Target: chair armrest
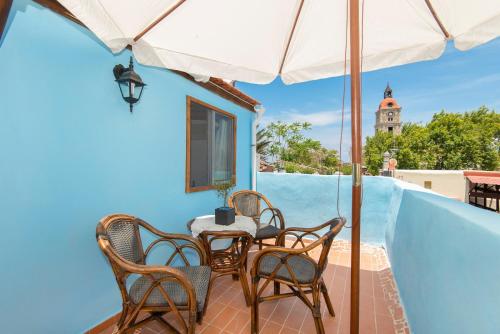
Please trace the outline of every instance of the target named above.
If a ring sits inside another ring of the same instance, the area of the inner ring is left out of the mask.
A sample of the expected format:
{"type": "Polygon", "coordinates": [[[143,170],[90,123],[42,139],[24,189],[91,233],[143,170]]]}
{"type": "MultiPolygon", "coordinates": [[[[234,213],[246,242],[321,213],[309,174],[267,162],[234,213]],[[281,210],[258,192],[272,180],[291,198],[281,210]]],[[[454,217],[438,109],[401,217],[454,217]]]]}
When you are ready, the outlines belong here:
{"type": "Polygon", "coordinates": [[[205,250],[201,243],[196,239],[191,236],[183,234],[166,233],[159,230],[149,225],[150,226],[145,227],[151,232],[159,237],[159,238],[153,241],[147,248],[144,253],[145,258],[147,257],[152,248],[156,245],[161,242],[166,242],[173,246],[176,249],[167,261],[165,265],[169,265],[178,254],[188,267],[190,264],[183,251],[186,248],[190,248],[196,251],[200,259],[200,265],[208,265],[208,258],[205,250]],[[179,243],[180,240],[184,243],[179,243]]]}
{"type": "Polygon", "coordinates": [[[260,227],[261,219],[262,215],[267,211],[271,212],[273,216],[269,219],[269,224],[274,223],[274,226],[280,229],[280,230],[284,230],[285,228],[285,222],[284,217],[281,211],[277,208],[272,207],[268,207],[261,211],[259,215],[258,220],[258,227],[260,227]],[[277,218],[279,221],[279,226],[277,226],[277,218]]]}
{"type": "Polygon", "coordinates": [[[251,276],[255,278],[260,268],[260,264],[264,256],[273,256],[272,253],[278,254],[295,255],[305,257],[310,261],[315,264],[316,268],[318,266],[318,262],[308,255],[308,252],[313,249],[320,245],[321,245],[321,240],[318,240],[306,247],[302,248],[289,248],[276,246],[268,247],[256,253],[253,262],[251,270],[251,276]]]}
{"type": "Polygon", "coordinates": [[[330,226],[331,222],[330,221],[314,227],[309,228],[299,227],[292,227],[284,229],[278,236],[276,239],[276,245],[284,245],[287,236],[292,236],[297,239],[291,248],[295,248],[295,247],[299,242],[302,247],[306,247],[302,240],[304,237],[311,236],[318,239],[322,236],[315,232],[317,232],[321,230],[330,226]]]}

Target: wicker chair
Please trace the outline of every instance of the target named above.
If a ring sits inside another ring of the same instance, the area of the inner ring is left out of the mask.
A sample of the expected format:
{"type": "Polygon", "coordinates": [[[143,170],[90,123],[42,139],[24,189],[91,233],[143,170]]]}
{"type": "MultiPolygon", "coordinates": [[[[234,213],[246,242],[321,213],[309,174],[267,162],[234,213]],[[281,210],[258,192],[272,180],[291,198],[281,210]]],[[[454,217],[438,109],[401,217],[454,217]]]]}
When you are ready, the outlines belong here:
{"type": "Polygon", "coordinates": [[[311,310],[314,320],[317,333],[325,333],[321,317],[320,300],[320,294],[323,294],[327,308],[331,316],[335,316],[334,309],[328,294],[327,288],[322,278],[322,274],[326,267],[329,252],[334,238],[340,231],[345,223],[345,218],[335,218],[319,226],[312,228],[289,228],[282,232],[277,239],[277,245],[283,245],[286,239],[291,244],[291,248],[279,247],[269,247],[257,253],[254,259],[251,271],[252,281],[252,302],[251,333],[255,334],[259,332],[259,304],[264,301],[296,296],[311,310]],[[287,293],[277,293],[267,296],[262,296],[263,292],[270,283],[287,285],[291,292],[287,293]],[[319,253],[319,261],[314,260],[310,253],[319,253]],[[329,230],[321,237],[318,232],[323,229],[329,230]],[[264,283],[259,287],[260,279],[265,279],[264,283]],[[306,295],[312,293],[312,302],[306,295]],[[312,244],[308,239],[316,239],[312,244]]]}
{"type": "Polygon", "coordinates": [[[207,256],[202,246],[197,240],[185,235],[163,233],[139,218],[122,214],[115,214],[103,218],[97,226],[96,233],[97,242],[100,248],[109,260],[121,293],[123,302],[123,309],[117,327],[117,334],[133,333],[134,329],[141,327],[147,322],[155,320],[171,331],[180,332],[163,319],[161,315],[171,311],[180,326],[180,331],[191,334],[195,333],[195,325],[197,320],[200,324],[207,305],[208,284],[212,269],[207,265],[207,256]],[[173,252],[163,265],[147,265],[146,260],[151,251],[159,244],[165,244],[173,248],[173,252]],[[143,250],[140,231],[141,227],[156,238],[143,250]],[[195,251],[199,259],[200,265],[191,266],[188,260],[189,254],[186,250],[195,251]],[[149,313],[148,317],[140,321],[136,322],[138,316],[141,311],[149,313]],[[187,320],[181,315],[180,311],[188,311],[187,320]],[[179,260],[182,266],[175,267],[171,266],[179,260]]]}
{"type": "Polygon", "coordinates": [[[232,275],[234,279],[239,279],[242,286],[243,292],[247,306],[251,306],[251,299],[250,292],[246,275],[246,261],[249,249],[253,243],[253,238],[249,233],[242,231],[204,231],[199,235],[208,257],[208,262],[210,263],[213,274],[210,281],[208,296],[209,295],[214,282],[219,277],[227,275],[232,275]],[[223,244],[223,248],[217,247],[217,244],[223,244]]]}
{"type": "Polygon", "coordinates": [[[255,191],[247,190],[242,190],[234,193],[229,197],[228,202],[229,206],[234,208],[237,215],[242,215],[252,217],[257,225],[257,233],[254,239],[259,245],[259,249],[262,249],[263,245],[269,246],[273,246],[276,244],[264,244],[262,240],[269,239],[276,239],[279,234],[285,229],[285,221],[281,211],[277,208],[273,207],[269,200],[262,194],[255,191]],[[265,222],[261,221],[267,212],[271,217],[265,222]],[[265,206],[263,209],[261,201],[265,206]]]}

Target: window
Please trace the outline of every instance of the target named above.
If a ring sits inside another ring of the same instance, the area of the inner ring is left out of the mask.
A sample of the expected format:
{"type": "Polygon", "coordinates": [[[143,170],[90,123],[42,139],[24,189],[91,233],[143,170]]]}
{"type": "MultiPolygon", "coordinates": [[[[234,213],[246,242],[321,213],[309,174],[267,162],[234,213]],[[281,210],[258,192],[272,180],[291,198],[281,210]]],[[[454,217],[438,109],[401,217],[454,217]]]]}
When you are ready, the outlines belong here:
{"type": "Polygon", "coordinates": [[[187,96],[187,133],[186,152],[186,192],[192,192],[213,189],[216,182],[228,181],[235,182],[235,160],[236,151],[235,147],[236,137],[236,117],[229,113],[191,97],[187,96]]]}
{"type": "Polygon", "coordinates": [[[432,189],[432,181],[424,181],[424,188],[428,189],[432,189]]]}
{"type": "Polygon", "coordinates": [[[393,132],[393,127],[388,127],[388,132],[391,133],[393,132]]]}

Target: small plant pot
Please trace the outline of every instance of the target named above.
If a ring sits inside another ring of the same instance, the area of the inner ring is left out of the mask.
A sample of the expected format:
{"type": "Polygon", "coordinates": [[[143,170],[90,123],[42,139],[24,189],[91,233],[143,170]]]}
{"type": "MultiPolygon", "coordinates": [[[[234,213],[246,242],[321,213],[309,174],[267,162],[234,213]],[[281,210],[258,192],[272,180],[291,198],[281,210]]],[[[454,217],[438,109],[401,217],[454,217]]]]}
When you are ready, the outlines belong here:
{"type": "Polygon", "coordinates": [[[220,225],[230,225],[234,223],[235,221],[235,212],[234,208],[226,207],[220,207],[216,209],[215,210],[215,224],[220,225]]]}

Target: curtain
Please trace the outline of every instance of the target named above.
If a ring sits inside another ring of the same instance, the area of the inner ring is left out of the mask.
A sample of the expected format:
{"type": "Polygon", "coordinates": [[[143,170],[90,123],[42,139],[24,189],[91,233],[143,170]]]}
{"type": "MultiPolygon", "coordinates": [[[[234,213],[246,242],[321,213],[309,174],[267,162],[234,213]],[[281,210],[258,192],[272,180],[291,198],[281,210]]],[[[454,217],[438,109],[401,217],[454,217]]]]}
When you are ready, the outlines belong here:
{"type": "Polygon", "coordinates": [[[212,184],[222,181],[230,181],[232,176],[233,154],[232,150],[233,134],[233,128],[232,119],[213,111],[213,121],[212,123],[214,128],[212,146],[212,184]]]}

